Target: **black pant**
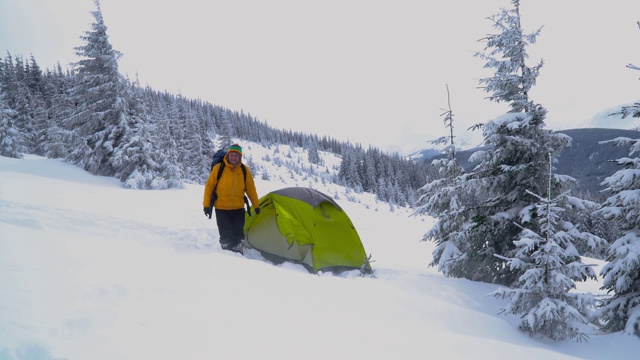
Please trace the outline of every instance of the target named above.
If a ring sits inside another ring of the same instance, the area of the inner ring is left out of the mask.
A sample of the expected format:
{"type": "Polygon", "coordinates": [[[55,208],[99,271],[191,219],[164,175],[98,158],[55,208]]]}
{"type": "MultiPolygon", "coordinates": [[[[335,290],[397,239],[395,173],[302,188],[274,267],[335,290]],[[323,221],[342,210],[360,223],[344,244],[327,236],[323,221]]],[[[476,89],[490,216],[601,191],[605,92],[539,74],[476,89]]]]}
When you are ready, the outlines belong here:
{"type": "Polygon", "coordinates": [[[233,210],[221,210],[216,208],[215,210],[216,220],[220,237],[220,244],[223,249],[229,249],[233,248],[241,242],[244,237],[244,233],[243,231],[245,220],[245,210],[244,208],[233,210]]]}

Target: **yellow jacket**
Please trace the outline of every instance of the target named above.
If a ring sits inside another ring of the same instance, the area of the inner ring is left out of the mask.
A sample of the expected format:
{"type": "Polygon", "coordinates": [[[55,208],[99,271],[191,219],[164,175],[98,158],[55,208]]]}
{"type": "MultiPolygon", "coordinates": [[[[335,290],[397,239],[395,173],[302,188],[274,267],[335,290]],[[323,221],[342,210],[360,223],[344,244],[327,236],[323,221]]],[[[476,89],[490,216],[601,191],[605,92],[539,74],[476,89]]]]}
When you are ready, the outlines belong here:
{"type": "Polygon", "coordinates": [[[231,165],[228,161],[228,154],[223,159],[225,165],[219,181],[217,178],[218,172],[221,164],[216,164],[213,168],[206,183],[204,192],[203,205],[205,208],[210,206],[212,192],[218,182],[217,190],[216,190],[218,197],[214,204],[215,208],[223,210],[234,210],[244,208],[244,194],[246,193],[254,208],[259,207],[259,201],[253,177],[249,169],[245,164],[246,172],[246,184],[241,166],[241,162],[236,165],[231,165]]]}

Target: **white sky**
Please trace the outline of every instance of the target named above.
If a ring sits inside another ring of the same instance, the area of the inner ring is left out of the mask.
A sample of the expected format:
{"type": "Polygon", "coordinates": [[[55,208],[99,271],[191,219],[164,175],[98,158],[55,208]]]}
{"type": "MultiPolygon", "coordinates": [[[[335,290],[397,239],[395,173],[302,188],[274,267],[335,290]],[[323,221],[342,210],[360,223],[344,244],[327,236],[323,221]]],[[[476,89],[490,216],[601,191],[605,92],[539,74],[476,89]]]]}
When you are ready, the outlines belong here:
{"type": "MultiPolygon", "coordinates": [[[[274,266],[252,251],[246,257],[220,249],[215,221],[202,215],[202,185],[187,185],[186,189],[169,191],[127,190],[114,178],[95,176],[62,161],[29,156],[22,160],[0,157],[0,348],[0,359],[12,360],[92,359],[97,360],[252,359],[256,358],[303,359],[426,359],[443,354],[445,359],[508,360],[626,359],[640,352],[638,337],[622,334],[593,334],[587,343],[540,341],[517,330],[519,316],[497,314],[505,302],[487,295],[498,286],[444,277],[428,265],[435,243],[418,241],[434,221],[426,217],[410,217],[407,208],[390,212],[388,205],[376,202],[373,194],[360,194],[301,175],[292,176],[288,168],[263,161],[266,155],[297,164],[306,162],[307,154],[299,149],[291,151],[293,159],[286,159],[287,149],[278,152],[245,142],[246,156],[252,156],[254,167],[268,168],[272,181],[255,178],[260,196],[286,186],[311,186],[333,197],[348,214],[360,236],[367,254],[371,254],[376,278],[359,278],[356,270],[335,277],[328,274],[310,275],[302,266],[289,263],[274,266]]],[[[579,292],[602,293],[599,282],[576,283],[579,292]]],[[[328,172],[334,172],[338,157],[324,156],[328,172]]],[[[597,273],[603,262],[585,258],[585,263],[596,264],[597,273]]]]}
{"type": "MultiPolygon", "coordinates": [[[[479,122],[485,122],[506,111],[506,106],[488,102],[476,81],[490,74],[472,53],[483,49],[482,37],[495,31],[485,18],[510,5],[509,0],[457,1],[345,1],[341,0],[311,1],[280,0],[272,1],[215,1],[183,0],[176,2],[141,0],[102,0],[102,10],[113,47],[124,54],[119,66],[121,71],[158,90],[165,90],[249,113],[275,127],[328,135],[338,139],[373,145],[389,151],[395,146],[402,151],[423,147],[427,141],[446,134],[440,114],[447,105],[446,84],[450,89],[457,136],[470,137],[465,128],[479,122]]],[[[547,126],[556,130],[586,126],[585,122],[603,110],[640,100],[640,74],[624,67],[629,63],[640,64],[640,1],[523,0],[520,8],[526,32],[545,26],[537,43],[529,49],[531,65],[544,58],[545,64],[531,97],[549,110],[547,126]]],[[[0,48],[27,57],[32,53],[43,68],[76,61],[73,48],[81,44],[80,36],[90,29],[92,0],[0,0],[0,48]]],[[[480,133],[475,133],[472,141],[480,140],[480,133]]]]}

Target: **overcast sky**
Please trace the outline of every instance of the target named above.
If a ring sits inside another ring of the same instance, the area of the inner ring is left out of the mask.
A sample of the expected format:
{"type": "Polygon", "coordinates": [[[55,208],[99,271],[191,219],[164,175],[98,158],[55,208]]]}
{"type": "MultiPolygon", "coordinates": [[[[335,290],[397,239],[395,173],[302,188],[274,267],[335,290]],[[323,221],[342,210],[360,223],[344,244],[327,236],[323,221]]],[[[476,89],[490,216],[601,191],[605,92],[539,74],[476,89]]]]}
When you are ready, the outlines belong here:
{"type": "MultiPolygon", "coordinates": [[[[423,147],[427,141],[446,134],[441,115],[447,104],[447,84],[450,90],[457,136],[479,140],[481,134],[470,135],[466,130],[471,125],[489,120],[507,111],[507,105],[491,103],[478,87],[478,79],[492,74],[472,54],[485,48],[481,38],[495,31],[487,17],[510,5],[508,0],[409,1],[341,0],[306,1],[300,0],[240,0],[218,1],[183,0],[172,2],[145,0],[102,0],[102,11],[112,46],[123,54],[119,64],[121,72],[132,77],[138,76],[142,84],[249,113],[275,127],[313,133],[392,150],[393,146],[402,151],[423,147]]],[[[538,42],[529,48],[530,67],[542,59],[546,62],[530,97],[548,109],[547,126],[555,130],[582,127],[595,115],[610,108],[640,100],[640,72],[625,68],[629,62],[640,66],[640,1],[521,0],[521,16],[526,33],[543,26],[538,42]]],[[[77,60],[73,48],[82,44],[79,37],[91,29],[93,0],[0,0],[0,49],[28,58],[32,54],[42,68],[51,68],[59,61],[64,66],[77,60]]]]}

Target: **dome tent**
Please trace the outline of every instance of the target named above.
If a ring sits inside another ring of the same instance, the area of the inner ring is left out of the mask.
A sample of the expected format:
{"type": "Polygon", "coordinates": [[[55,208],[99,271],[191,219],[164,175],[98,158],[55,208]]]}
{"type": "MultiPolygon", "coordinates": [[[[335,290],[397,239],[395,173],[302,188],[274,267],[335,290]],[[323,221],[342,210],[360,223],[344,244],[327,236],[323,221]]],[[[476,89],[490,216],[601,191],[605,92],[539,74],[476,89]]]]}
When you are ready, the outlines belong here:
{"type": "Polygon", "coordinates": [[[367,256],[357,231],[345,211],[330,197],[314,189],[302,187],[290,187],[271,192],[260,199],[260,214],[246,217],[244,247],[259,250],[266,258],[297,262],[302,264],[313,273],[323,270],[339,270],[360,269],[370,274],[371,269],[367,256]]]}

